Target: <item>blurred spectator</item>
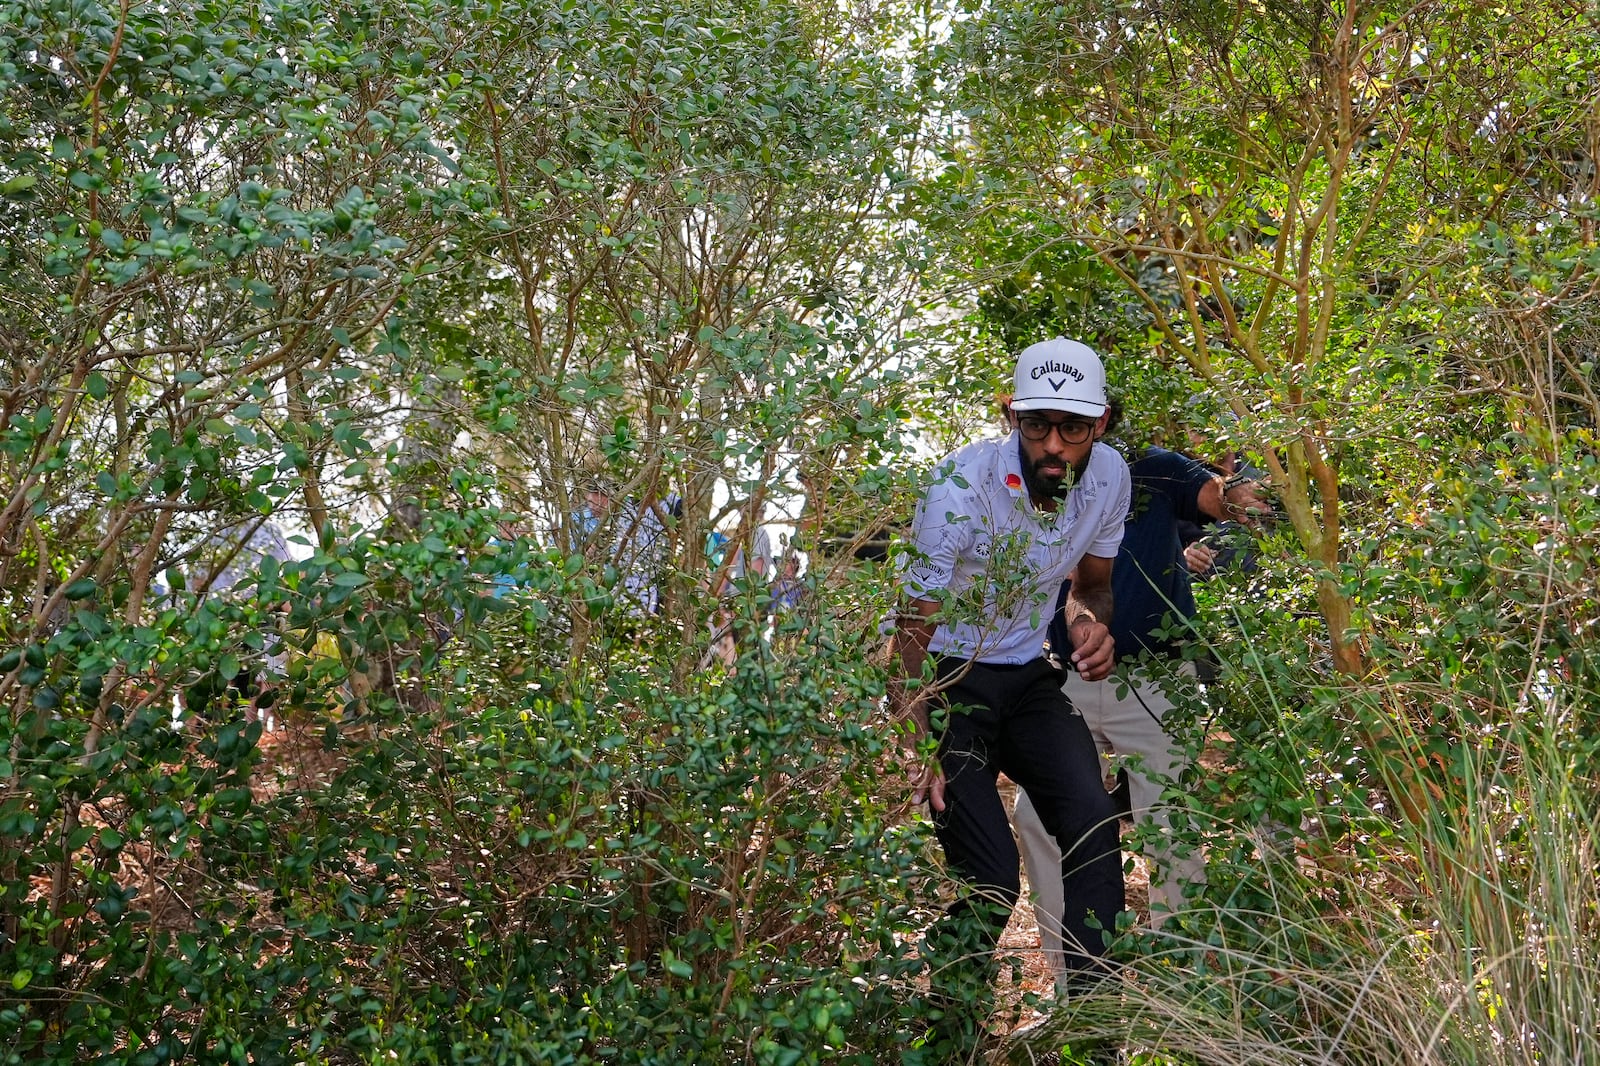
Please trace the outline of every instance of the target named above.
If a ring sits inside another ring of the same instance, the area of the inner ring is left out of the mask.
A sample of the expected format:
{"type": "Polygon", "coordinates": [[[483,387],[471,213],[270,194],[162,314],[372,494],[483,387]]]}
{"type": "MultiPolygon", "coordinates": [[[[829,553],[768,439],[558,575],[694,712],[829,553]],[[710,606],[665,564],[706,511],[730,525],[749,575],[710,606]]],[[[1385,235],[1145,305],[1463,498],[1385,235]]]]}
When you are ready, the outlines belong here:
{"type": "MultiPolygon", "coordinates": [[[[193,578],[184,582],[200,599],[193,625],[210,626],[210,620],[243,595],[238,588],[251,586],[268,558],[279,564],[292,561],[288,545],[278,525],[263,518],[241,537],[237,528],[210,533],[191,551],[186,569],[171,568],[168,573],[193,578]]],[[[276,633],[264,634],[264,650],[256,660],[251,643],[231,644],[215,665],[184,690],[182,704],[185,715],[204,716],[217,701],[233,697],[243,700],[245,720],[255,721],[276,696],[276,680],[284,676],[286,653],[276,633]]]]}
{"type": "Polygon", "coordinates": [[[770,586],[770,604],[773,613],[780,613],[796,609],[803,599],[806,589],[800,577],[800,559],[798,553],[791,549],[785,554],[777,576],[770,586]]]}
{"type": "MultiPolygon", "coordinates": [[[[1111,625],[1118,663],[1118,672],[1106,680],[1090,681],[1069,670],[1063,689],[1084,720],[1101,752],[1135,760],[1128,768],[1129,799],[1135,820],[1170,835],[1170,823],[1160,798],[1165,785],[1181,776],[1187,760],[1167,731],[1162,720],[1174,705],[1170,686],[1192,681],[1194,670],[1183,654],[1196,608],[1180,553],[1179,523],[1187,521],[1202,525],[1220,520],[1247,520],[1266,507],[1252,482],[1232,482],[1188,457],[1161,448],[1147,447],[1128,457],[1134,495],[1111,577],[1114,612],[1111,625]]],[[[1059,869],[1062,855],[1053,838],[1044,831],[1025,792],[1018,795],[1014,820],[1034,892],[1041,942],[1052,967],[1061,972],[1059,869]]],[[[1160,845],[1152,857],[1150,907],[1153,924],[1182,906],[1186,886],[1204,882],[1203,856],[1160,845]]],[[[1050,638],[1052,647],[1065,652],[1071,645],[1058,608],[1050,638]]],[[[1107,429],[1114,428],[1122,415],[1120,403],[1113,397],[1107,429]]]]}

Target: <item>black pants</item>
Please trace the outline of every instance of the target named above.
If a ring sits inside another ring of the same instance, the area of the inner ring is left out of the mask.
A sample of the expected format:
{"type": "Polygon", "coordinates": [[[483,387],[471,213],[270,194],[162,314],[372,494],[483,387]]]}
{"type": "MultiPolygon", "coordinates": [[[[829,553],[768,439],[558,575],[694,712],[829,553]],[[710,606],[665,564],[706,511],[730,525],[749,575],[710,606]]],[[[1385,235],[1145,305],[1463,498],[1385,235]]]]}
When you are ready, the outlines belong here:
{"type": "Polygon", "coordinates": [[[992,974],[992,953],[1020,893],[1019,855],[1006,809],[997,789],[997,774],[1003,772],[1028,793],[1046,830],[1056,837],[1063,854],[1064,923],[1067,971],[1094,972],[1125,902],[1117,813],[1104,787],[1099,755],[1088,729],[1061,690],[1062,674],[1044,658],[1018,666],[991,665],[941,657],[937,664],[940,682],[959,676],[941,695],[949,710],[939,735],[939,756],[946,780],[945,811],[934,813],[935,828],[950,865],[970,887],[930,933],[933,989],[945,1001],[979,1007],[992,974]]]}

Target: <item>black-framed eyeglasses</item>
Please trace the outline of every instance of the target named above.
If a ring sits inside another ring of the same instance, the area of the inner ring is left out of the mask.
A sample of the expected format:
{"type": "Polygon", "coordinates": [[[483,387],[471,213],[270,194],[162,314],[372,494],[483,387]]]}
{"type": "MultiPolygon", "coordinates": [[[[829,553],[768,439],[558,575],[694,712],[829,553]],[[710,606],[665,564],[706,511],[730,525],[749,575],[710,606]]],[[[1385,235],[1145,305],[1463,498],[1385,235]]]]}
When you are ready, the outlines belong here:
{"type": "Polygon", "coordinates": [[[1047,440],[1052,432],[1058,433],[1065,443],[1071,445],[1081,444],[1091,439],[1097,421],[1070,418],[1060,421],[1053,421],[1041,415],[1031,414],[1017,414],[1017,425],[1024,439],[1035,442],[1047,440]]]}

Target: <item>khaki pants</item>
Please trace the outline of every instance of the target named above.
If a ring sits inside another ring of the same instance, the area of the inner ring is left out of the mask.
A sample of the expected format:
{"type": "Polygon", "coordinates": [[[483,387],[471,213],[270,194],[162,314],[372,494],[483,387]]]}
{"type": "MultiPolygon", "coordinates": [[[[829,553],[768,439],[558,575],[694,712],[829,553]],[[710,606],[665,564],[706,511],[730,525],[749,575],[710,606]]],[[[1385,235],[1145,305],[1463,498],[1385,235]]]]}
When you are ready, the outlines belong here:
{"type": "MultiPolygon", "coordinates": [[[[1162,685],[1193,684],[1193,664],[1176,665],[1159,680],[1140,669],[1098,682],[1086,682],[1070,672],[1062,689],[1083,717],[1103,758],[1140,756],[1128,769],[1132,814],[1137,823],[1155,825],[1164,837],[1170,835],[1170,821],[1160,801],[1162,790],[1183,772],[1185,762],[1159,721],[1173,706],[1162,685]]],[[[1062,973],[1061,915],[1064,909],[1059,872],[1061,855],[1054,838],[1045,832],[1024,790],[1018,789],[1013,821],[1034,897],[1041,944],[1054,971],[1062,973]]],[[[1182,906],[1185,886],[1204,883],[1204,859],[1197,849],[1180,856],[1172,846],[1158,846],[1151,858],[1150,913],[1155,926],[1182,906]]],[[[1108,761],[1109,777],[1117,766],[1108,761]]]]}

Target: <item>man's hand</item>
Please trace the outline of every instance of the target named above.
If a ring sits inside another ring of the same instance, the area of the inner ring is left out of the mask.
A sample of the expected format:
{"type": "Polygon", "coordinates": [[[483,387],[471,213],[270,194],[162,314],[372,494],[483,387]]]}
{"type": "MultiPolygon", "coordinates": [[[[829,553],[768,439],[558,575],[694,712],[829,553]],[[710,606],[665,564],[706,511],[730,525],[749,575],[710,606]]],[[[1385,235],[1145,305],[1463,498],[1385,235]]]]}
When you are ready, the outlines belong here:
{"type": "Polygon", "coordinates": [[[1109,676],[1115,663],[1115,644],[1108,627],[1090,615],[1084,614],[1075,619],[1068,627],[1073,647],[1071,661],[1081,677],[1087,681],[1099,681],[1109,676]]]}
{"type": "Polygon", "coordinates": [[[1199,540],[1186,546],[1183,550],[1184,557],[1187,567],[1191,573],[1202,576],[1210,573],[1215,564],[1216,552],[1210,547],[1199,540]]]}
{"type": "Polygon", "coordinates": [[[897,717],[909,731],[906,737],[905,757],[915,766],[908,774],[912,790],[912,803],[917,806],[927,800],[935,813],[945,810],[945,778],[936,755],[924,754],[922,750],[929,732],[929,712],[926,698],[918,698],[908,703],[897,717]]]}
{"type": "Polygon", "coordinates": [[[911,776],[913,805],[919,805],[926,800],[934,812],[942,812],[945,808],[945,776],[937,760],[923,763],[911,776]]]}
{"type": "Polygon", "coordinates": [[[1113,558],[1085,554],[1072,573],[1072,584],[1063,610],[1068,626],[1072,664],[1084,680],[1097,681],[1108,677],[1115,664],[1115,646],[1107,624],[1112,615],[1113,606],[1110,582],[1113,558]]]}
{"type": "Polygon", "coordinates": [[[914,695],[914,688],[921,676],[929,643],[937,626],[933,619],[940,607],[936,601],[912,600],[913,612],[900,616],[895,642],[902,669],[902,678],[891,687],[891,701],[897,726],[908,731],[910,746],[907,757],[917,761],[917,768],[910,773],[913,804],[920,804],[926,799],[936,813],[945,809],[945,779],[937,760],[929,762],[916,750],[931,731],[927,697],[914,695]]]}
{"type": "Polygon", "coordinates": [[[1252,528],[1259,528],[1263,516],[1271,514],[1272,506],[1259,483],[1252,480],[1245,480],[1225,489],[1222,496],[1222,513],[1216,517],[1237,521],[1252,528]]]}
{"type": "Polygon", "coordinates": [[[1252,528],[1259,528],[1264,518],[1272,513],[1272,505],[1259,482],[1252,480],[1236,480],[1215,476],[1202,488],[1197,499],[1197,506],[1202,513],[1215,520],[1238,522],[1252,528]]]}

